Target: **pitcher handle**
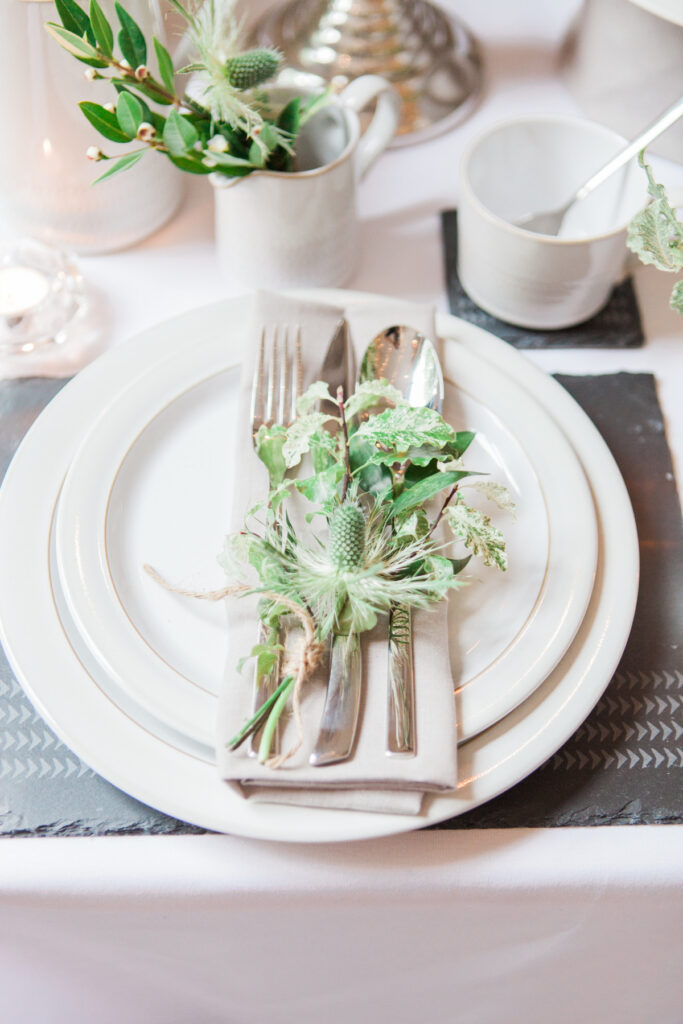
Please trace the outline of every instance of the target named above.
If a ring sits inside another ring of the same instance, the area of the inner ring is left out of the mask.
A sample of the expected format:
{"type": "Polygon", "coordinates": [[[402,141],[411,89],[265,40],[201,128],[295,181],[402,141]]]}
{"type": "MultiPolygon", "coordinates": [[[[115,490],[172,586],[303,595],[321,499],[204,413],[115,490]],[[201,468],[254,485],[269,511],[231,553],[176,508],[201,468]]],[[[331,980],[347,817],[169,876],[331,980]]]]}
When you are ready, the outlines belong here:
{"type": "Polygon", "coordinates": [[[361,179],[378,157],[389,145],[396,133],[400,121],[401,101],[399,94],[387,80],[377,75],[363,75],[351,82],[340,94],[340,101],[358,114],[373,100],[377,99],[375,112],[369,125],[361,137],[358,147],[358,166],[361,179]]]}

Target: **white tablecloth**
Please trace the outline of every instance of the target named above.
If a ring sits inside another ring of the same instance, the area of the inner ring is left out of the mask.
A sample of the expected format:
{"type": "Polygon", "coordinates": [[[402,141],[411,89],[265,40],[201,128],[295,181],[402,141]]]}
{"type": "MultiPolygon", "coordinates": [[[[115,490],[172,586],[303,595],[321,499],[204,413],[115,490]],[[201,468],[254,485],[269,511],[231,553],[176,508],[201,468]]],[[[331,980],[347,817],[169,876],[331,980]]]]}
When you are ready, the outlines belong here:
{"type": "MultiPolygon", "coordinates": [[[[209,1024],[286,1024],[434,1020],[456,1020],[462,1024],[562,1024],[582,1020],[604,1024],[680,1024],[681,900],[683,827],[647,827],[429,832],[345,847],[291,847],[216,836],[44,839],[0,840],[0,1020],[6,1023],[209,1024]]],[[[485,44],[487,90],[479,110],[457,130],[420,146],[391,151],[371,171],[361,191],[362,249],[353,288],[433,302],[446,310],[438,213],[457,204],[457,164],[464,144],[487,124],[526,112],[578,112],[556,72],[558,47],[578,0],[461,1],[450,4],[485,44]]],[[[212,198],[206,182],[192,180],[185,205],[171,224],[130,251],[81,261],[84,274],[106,306],[110,346],[162,319],[242,289],[220,279],[212,245],[212,198]]],[[[587,373],[629,370],[655,372],[679,480],[683,464],[683,321],[667,307],[671,277],[639,265],[634,275],[648,343],[639,350],[534,351],[528,357],[548,371],[587,373]]],[[[662,180],[681,189],[683,169],[654,160],[662,180]]],[[[253,15],[267,5],[263,1],[249,4],[253,15]]]]}

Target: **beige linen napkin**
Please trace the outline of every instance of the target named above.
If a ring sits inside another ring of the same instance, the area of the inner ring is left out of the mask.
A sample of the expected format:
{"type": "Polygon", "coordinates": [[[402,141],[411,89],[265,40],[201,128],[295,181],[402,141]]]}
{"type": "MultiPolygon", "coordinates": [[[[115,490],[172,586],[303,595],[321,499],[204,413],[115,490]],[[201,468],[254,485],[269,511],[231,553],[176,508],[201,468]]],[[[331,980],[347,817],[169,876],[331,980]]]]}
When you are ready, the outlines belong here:
{"type": "MultiPolygon", "coordinates": [[[[239,657],[249,652],[256,641],[256,598],[228,599],[229,661],[217,719],[217,760],[220,777],[237,785],[243,796],[255,800],[390,813],[419,814],[424,793],[453,789],[457,785],[455,704],[448,651],[446,602],[413,616],[416,705],[417,755],[411,758],[391,757],[385,755],[387,668],[387,622],[363,637],[363,696],[353,757],[342,763],[319,768],[310,767],[307,760],[315,744],[325,696],[327,665],[323,664],[307,684],[302,706],[305,728],[304,746],[280,769],[268,769],[247,754],[248,743],[231,753],[225,745],[252,713],[253,661],[239,675],[235,666],[239,657]]],[[[231,530],[241,529],[245,511],[266,494],[267,473],[252,449],[249,415],[251,380],[263,324],[298,325],[301,329],[305,387],[317,378],[339,318],[346,314],[357,359],[377,332],[393,323],[406,323],[435,338],[433,309],[395,301],[388,304],[369,303],[346,311],[268,293],[257,294],[242,370],[238,427],[234,459],[240,477],[230,521],[231,530]]],[[[288,749],[295,736],[294,722],[288,720],[280,735],[280,750],[288,749]]]]}

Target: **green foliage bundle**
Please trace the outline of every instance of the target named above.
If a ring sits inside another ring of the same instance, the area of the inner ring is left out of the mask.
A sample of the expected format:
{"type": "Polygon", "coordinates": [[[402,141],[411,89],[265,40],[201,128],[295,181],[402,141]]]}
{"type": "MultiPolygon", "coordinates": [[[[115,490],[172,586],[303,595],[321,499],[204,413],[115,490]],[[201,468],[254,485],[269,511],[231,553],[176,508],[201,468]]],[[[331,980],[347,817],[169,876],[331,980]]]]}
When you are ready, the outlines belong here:
{"type": "Polygon", "coordinates": [[[54,0],[62,24],[46,23],[47,32],[68,52],[87,67],[86,78],[92,81],[105,78],[114,86],[116,101],[105,105],[86,101],[79,104],[84,116],[107,141],[123,144],[139,142],[141,146],[113,159],[96,146],[89,147],[87,156],[94,161],[112,160],[111,166],[96,180],[100,181],[135,165],[149,150],[162,154],[181,170],[195,174],[219,173],[229,177],[242,177],[261,167],[285,172],[292,169],[295,143],[302,124],[326,101],[325,93],[304,102],[298,96],[274,112],[259,87],[272,78],[281,66],[281,54],[267,48],[240,52],[240,30],[232,12],[232,0],[188,0],[188,7],[174,0],[168,1],[186,21],[198,60],[177,70],[166,47],[154,36],[151,49],[137,23],[119,2],[114,4],[119,26],[116,34],[97,0],[90,0],[87,13],[75,0],[54,0]],[[176,76],[193,75],[192,95],[176,89],[176,76]],[[152,48],[157,66],[156,73],[147,65],[152,48]]]}
{"type": "MultiPolygon", "coordinates": [[[[662,270],[680,274],[683,270],[683,225],[677,218],[676,213],[670,204],[664,187],[655,181],[650,167],[645,163],[643,151],[639,156],[639,164],[646,172],[648,179],[648,193],[652,198],[646,207],[635,216],[629,224],[627,242],[629,249],[636,254],[643,263],[653,265],[662,270]]],[[[683,278],[674,285],[670,301],[671,308],[683,315],[683,278]]]]}
{"type": "MultiPolygon", "coordinates": [[[[261,426],[254,439],[257,453],[269,471],[270,489],[267,499],[249,512],[243,532],[228,537],[220,561],[231,579],[239,580],[248,593],[262,594],[260,614],[270,640],[252,649],[260,676],[269,674],[279,663],[283,620],[295,606],[310,623],[315,645],[322,647],[332,635],[353,638],[375,626],[379,617],[394,608],[426,608],[463,584],[457,576],[473,555],[503,570],[507,567],[504,537],[485,514],[465,501],[461,489],[474,485],[503,509],[515,510],[504,487],[474,479],[482,475],[464,468],[462,460],[475,435],[470,431],[456,432],[437,411],[409,406],[398,391],[384,380],[362,383],[346,401],[341,390],[334,399],[323,382],[314,383],[299,400],[297,418],[288,426],[261,426]],[[322,516],[323,537],[295,531],[287,507],[296,491],[313,504],[307,522],[322,516]],[[292,476],[306,456],[313,474],[292,476]],[[256,582],[245,586],[245,569],[256,575],[256,582]],[[470,554],[449,550],[458,541],[470,554]],[[320,411],[333,405],[336,413],[320,411]]],[[[260,758],[267,761],[273,725],[294,685],[294,672],[288,672],[274,695],[230,743],[233,749],[269,718],[260,758]]]]}

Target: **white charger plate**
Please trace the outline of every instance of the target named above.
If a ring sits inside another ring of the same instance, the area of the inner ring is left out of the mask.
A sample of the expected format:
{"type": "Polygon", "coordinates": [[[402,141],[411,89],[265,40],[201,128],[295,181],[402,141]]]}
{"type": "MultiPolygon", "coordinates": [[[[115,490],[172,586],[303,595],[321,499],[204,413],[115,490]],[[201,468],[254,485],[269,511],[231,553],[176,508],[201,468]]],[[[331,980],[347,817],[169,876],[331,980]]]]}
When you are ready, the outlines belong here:
{"type": "MultiPolygon", "coordinates": [[[[0,624],[5,651],[30,698],[60,737],[93,769],[131,795],[172,815],[218,831],[288,841],[341,841],[396,833],[444,820],[485,802],[521,780],[542,763],[572,734],[600,697],[618,663],[632,623],[638,580],[638,550],[634,519],[623,481],[610,453],[594,426],[563,388],[498,339],[453,317],[438,317],[440,336],[456,339],[527,389],[572,440],[593,491],[599,526],[598,571],[588,610],[572,645],[556,668],[531,697],[495,726],[460,747],[460,783],[456,793],[430,798],[420,818],[254,804],[240,798],[220,781],[211,766],[158,739],[124,714],[94,682],[75,654],[57,613],[48,570],[51,526],[57,492],[85,431],[103,407],[97,384],[103,369],[113,387],[136,378],[143,339],[134,339],[85,370],[52,401],[28,433],[7,474],[0,496],[0,559],[6,570],[0,578],[0,624]]],[[[201,309],[144,333],[145,359],[161,359],[171,334],[199,336],[217,322],[244,315],[249,301],[242,298],[201,309]]],[[[306,294],[312,299],[343,304],[377,299],[360,293],[319,291],[306,294]]]]}
{"type": "MultiPolygon", "coordinates": [[[[227,656],[235,662],[242,652],[227,651],[224,609],[165,593],[142,570],[147,560],[173,579],[205,564],[207,573],[193,580],[193,589],[211,589],[224,585],[214,561],[223,541],[233,482],[240,474],[228,457],[233,431],[238,374],[226,368],[240,355],[246,325],[234,320],[188,345],[182,336],[170,337],[166,357],[111,400],[87,435],[66,476],[57,511],[55,528],[57,576],[52,583],[63,592],[69,619],[99,665],[96,681],[133,716],[138,702],[146,725],[181,748],[213,760],[216,706],[227,656]]],[[[518,504],[517,520],[500,514],[507,538],[511,567],[505,575],[477,568],[469,587],[450,599],[450,647],[457,690],[459,738],[467,739],[498,721],[538,686],[566,651],[583,617],[593,585],[597,553],[596,515],[583,471],[566,438],[528,394],[456,342],[447,346],[443,358],[448,385],[445,412],[455,426],[478,431],[467,463],[509,486],[518,504]]]]}

